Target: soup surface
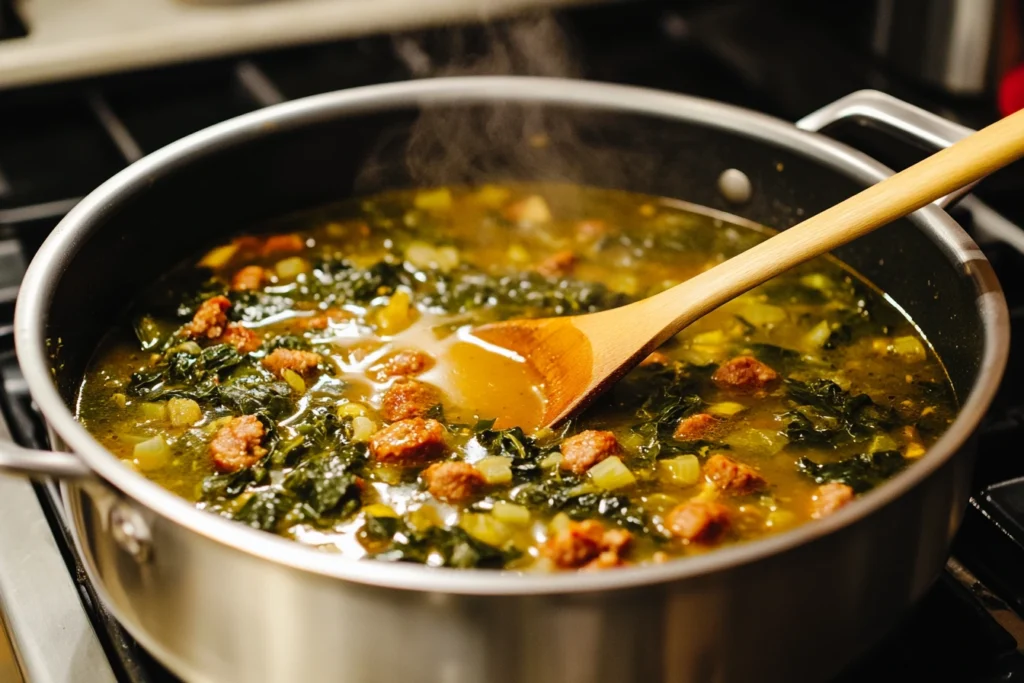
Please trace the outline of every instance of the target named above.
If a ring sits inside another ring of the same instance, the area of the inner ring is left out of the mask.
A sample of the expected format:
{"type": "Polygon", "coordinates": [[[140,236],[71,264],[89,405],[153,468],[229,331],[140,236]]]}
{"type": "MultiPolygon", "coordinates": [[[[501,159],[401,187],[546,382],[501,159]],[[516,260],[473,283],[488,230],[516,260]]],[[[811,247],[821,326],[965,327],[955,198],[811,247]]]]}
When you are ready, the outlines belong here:
{"type": "Polygon", "coordinates": [[[679,202],[614,191],[555,185],[509,185],[388,193],[289,218],[219,246],[176,269],[143,295],[98,352],[80,392],[78,417],[99,441],[131,467],[207,511],[347,557],[520,570],[597,569],[665,560],[772,534],[832,513],[922,456],[955,415],[956,402],[941,365],[912,324],[875,289],[833,259],[810,261],[708,315],[655,352],[592,408],[557,432],[538,430],[544,388],[520,358],[474,339],[472,326],[510,317],[566,315],[609,309],[665,289],[765,239],[768,232],[691,211],[679,202]]]}

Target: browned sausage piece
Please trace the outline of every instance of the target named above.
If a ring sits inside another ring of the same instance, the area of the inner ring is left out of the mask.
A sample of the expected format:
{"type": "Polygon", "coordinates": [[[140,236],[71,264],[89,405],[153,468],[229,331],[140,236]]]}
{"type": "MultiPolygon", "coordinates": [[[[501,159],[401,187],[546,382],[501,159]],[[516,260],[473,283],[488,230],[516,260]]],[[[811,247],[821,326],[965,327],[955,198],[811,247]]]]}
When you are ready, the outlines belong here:
{"type": "Polygon", "coordinates": [[[721,490],[738,495],[751,493],[760,489],[766,484],[766,480],[752,467],[737,462],[721,454],[716,454],[709,458],[703,468],[706,479],[712,484],[721,490]]]}
{"type": "Polygon", "coordinates": [[[546,277],[564,277],[570,275],[573,271],[578,258],[571,250],[564,250],[556,253],[541,262],[536,268],[537,272],[546,277]]]}
{"type": "Polygon", "coordinates": [[[474,498],[487,482],[481,473],[470,464],[459,461],[448,461],[430,465],[421,475],[430,494],[438,500],[451,503],[460,503],[474,498]]]}
{"type": "Polygon", "coordinates": [[[255,290],[260,288],[264,283],[266,276],[264,269],[261,266],[251,265],[242,268],[235,273],[231,282],[231,289],[235,291],[255,290]]]}
{"type": "Polygon", "coordinates": [[[606,531],[600,522],[593,520],[580,521],[572,521],[564,528],[547,539],[541,549],[542,556],[549,558],[558,568],[576,568],[599,569],[624,565],[623,555],[627,551],[632,539],[631,533],[618,529],[606,531]]]}
{"type": "Polygon", "coordinates": [[[594,465],[610,456],[620,453],[621,449],[613,433],[609,431],[587,430],[566,439],[560,445],[562,458],[560,467],[576,474],[581,475],[594,465]]]}
{"type": "Polygon", "coordinates": [[[674,507],[665,518],[665,524],[672,535],[685,541],[706,544],[711,544],[719,541],[729,528],[731,519],[730,510],[725,506],[712,501],[690,500],[674,507]]]}
{"type": "Polygon", "coordinates": [[[259,335],[255,332],[238,323],[229,323],[223,334],[215,341],[222,343],[233,345],[240,353],[250,353],[260,348],[262,341],[259,335]]]}
{"type": "Polygon", "coordinates": [[[347,310],[336,308],[332,308],[319,312],[315,313],[311,316],[293,319],[295,326],[302,330],[324,330],[332,323],[338,323],[350,320],[353,316],[347,310]]]}
{"type": "Polygon", "coordinates": [[[750,356],[741,356],[729,360],[715,371],[712,376],[712,380],[721,388],[739,391],[754,391],[761,390],[777,380],[779,376],[771,367],[750,356]]]}
{"type": "Polygon", "coordinates": [[[718,424],[718,420],[714,416],[704,413],[698,413],[684,418],[679,422],[673,435],[676,440],[693,441],[703,439],[712,433],[718,424]]]}
{"type": "Polygon", "coordinates": [[[435,363],[430,355],[417,350],[407,349],[399,352],[385,360],[378,369],[378,376],[383,378],[399,376],[414,376],[426,371],[435,363]]]}
{"type": "Polygon", "coordinates": [[[413,380],[398,380],[384,394],[381,401],[381,413],[385,420],[396,421],[416,417],[422,417],[441,402],[439,393],[433,386],[413,380]]]}
{"type": "Polygon", "coordinates": [[[192,320],[184,326],[183,331],[186,336],[193,339],[217,339],[223,335],[228,324],[227,311],[232,304],[226,296],[214,296],[202,302],[196,311],[192,320]]]}
{"type": "Polygon", "coordinates": [[[412,418],[393,423],[377,432],[371,438],[369,444],[371,454],[378,463],[402,466],[417,466],[422,465],[443,455],[446,448],[444,439],[445,429],[437,420],[425,420],[418,418],[412,418]]]}
{"type": "Polygon", "coordinates": [[[276,348],[262,360],[262,365],[279,377],[284,369],[288,369],[301,375],[307,375],[314,372],[322,359],[320,354],[313,352],[283,348],[276,348]]]}
{"type": "Polygon", "coordinates": [[[268,255],[276,253],[292,253],[302,251],[305,247],[305,241],[299,234],[283,234],[268,237],[263,244],[261,250],[264,255],[268,255]]]}
{"type": "Polygon", "coordinates": [[[830,483],[819,486],[811,497],[811,517],[817,519],[830,515],[840,509],[853,500],[854,492],[850,486],[840,483],[830,483]]]}
{"type": "Polygon", "coordinates": [[[231,418],[216,433],[210,443],[209,449],[214,466],[219,472],[230,473],[255,465],[268,451],[260,445],[264,435],[264,426],[255,415],[246,415],[231,418]]]}

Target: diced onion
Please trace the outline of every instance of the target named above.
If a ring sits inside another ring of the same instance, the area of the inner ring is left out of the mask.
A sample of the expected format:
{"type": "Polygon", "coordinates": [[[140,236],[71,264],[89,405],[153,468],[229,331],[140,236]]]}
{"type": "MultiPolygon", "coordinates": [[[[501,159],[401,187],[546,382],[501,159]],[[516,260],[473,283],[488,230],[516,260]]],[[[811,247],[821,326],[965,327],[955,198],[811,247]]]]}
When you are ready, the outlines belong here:
{"type": "Polygon", "coordinates": [[[307,387],[305,382],[301,375],[294,371],[288,368],[283,368],[281,371],[281,375],[285,382],[290,386],[292,390],[299,394],[305,393],[307,387]]]}
{"type": "Polygon", "coordinates": [[[120,408],[125,408],[127,405],[127,396],[123,393],[116,393],[111,396],[113,402],[120,408]]]}
{"type": "Polygon", "coordinates": [[[532,195],[508,207],[507,212],[510,219],[518,223],[533,224],[546,223],[552,221],[552,215],[549,207],[544,198],[537,195],[532,195]]]}
{"type": "Polygon", "coordinates": [[[148,421],[164,421],[167,417],[166,406],[162,403],[141,403],[141,410],[143,418],[148,421]]]}
{"type": "Polygon", "coordinates": [[[360,443],[368,441],[376,431],[377,427],[373,420],[367,417],[361,416],[353,417],[352,424],[352,442],[360,443]]]}
{"type": "Polygon", "coordinates": [[[498,501],[494,503],[492,510],[492,515],[500,521],[506,524],[516,527],[528,527],[532,520],[531,513],[527,508],[523,506],[502,501],[498,501]]]}
{"type": "Polygon", "coordinates": [[[893,339],[892,344],[892,349],[894,353],[906,362],[915,363],[920,362],[925,360],[927,356],[926,349],[920,340],[912,336],[906,336],[893,339]]]}
{"type": "Polygon", "coordinates": [[[752,325],[759,327],[764,327],[781,323],[787,319],[787,312],[782,308],[774,305],[761,303],[751,303],[740,308],[737,312],[743,319],[752,325]]]}
{"type": "Polygon", "coordinates": [[[397,518],[399,516],[394,509],[386,504],[376,503],[364,507],[363,512],[367,515],[377,517],[397,518]]]}
{"type": "Polygon", "coordinates": [[[311,270],[309,264],[303,257],[294,256],[282,260],[276,263],[274,267],[276,275],[283,280],[291,280],[311,270]]]}
{"type": "Polygon", "coordinates": [[[827,292],[833,288],[834,284],[830,278],[826,275],[821,273],[812,273],[800,277],[800,283],[804,286],[813,289],[827,292]]]}
{"type": "Polygon", "coordinates": [[[788,443],[788,439],[778,431],[766,429],[749,428],[735,431],[725,438],[725,442],[734,449],[742,453],[748,453],[754,455],[774,455],[783,449],[788,443]]]}
{"type": "Polygon", "coordinates": [[[677,486],[692,486],[700,480],[701,471],[700,462],[696,456],[689,454],[658,461],[658,471],[659,477],[663,482],[677,486]]]}
{"type": "Polygon", "coordinates": [[[378,331],[386,335],[393,335],[405,329],[412,323],[413,311],[409,294],[403,290],[397,290],[390,298],[387,304],[376,315],[378,331]]]}
{"type": "Polygon", "coordinates": [[[223,246],[217,247],[208,252],[199,262],[199,266],[216,270],[227,264],[239,248],[237,244],[229,244],[223,246]]]}
{"type": "Polygon", "coordinates": [[[356,402],[347,402],[339,405],[336,409],[336,414],[340,417],[353,417],[366,416],[368,413],[368,409],[363,404],[356,402]]]}
{"type": "Polygon", "coordinates": [[[565,512],[558,512],[551,520],[548,525],[549,533],[556,534],[568,528],[572,520],[565,512]]]}
{"type": "Polygon", "coordinates": [[[171,457],[171,451],[162,434],[134,445],[133,452],[134,462],[141,471],[150,471],[159,469],[167,465],[171,457]]]}
{"type": "Polygon", "coordinates": [[[691,340],[692,344],[699,345],[719,345],[725,343],[726,337],[722,330],[714,330],[694,335],[691,340]]]}
{"type": "Polygon", "coordinates": [[[512,480],[511,459],[506,457],[498,456],[488,456],[475,463],[474,467],[481,473],[488,484],[493,485],[507,484],[512,480]]]}
{"type": "Polygon", "coordinates": [[[510,191],[506,188],[495,185],[484,185],[472,197],[474,202],[483,206],[490,208],[500,208],[510,197],[510,191]]]}
{"type": "Polygon", "coordinates": [[[417,193],[414,198],[414,206],[420,210],[436,212],[441,212],[449,210],[452,205],[452,196],[449,188],[439,188],[430,190],[424,190],[417,193]]]}
{"type": "Polygon", "coordinates": [[[491,546],[500,547],[507,543],[513,531],[504,523],[492,515],[484,513],[463,513],[460,518],[459,525],[464,531],[474,538],[491,546]]]}
{"type": "Polygon", "coordinates": [[[636,483],[635,477],[625,464],[616,456],[611,456],[591,467],[588,472],[594,484],[605,490],[615,490],[631,486],[636,483]]]}
{"type": "Polygon", "coordinates": [[[429,504],[425,504],[407,513],[407,520],[410,526],[418,531],[424,531],[430,528],[443,525],[443,521],[436,507],[429,504]]]}
{"type": "Polygon", "coordinates": [[[915,459],[924,455],[927,449],[920,442],[912,442],[907,445],[903,455],[909,459],[915,459]]]}
{"type": "Polygon", "coordinates": [[[887,451],[894,451],[898,450],[898,444],[892,437],[886,434],[878,434],[874,436],[868,450],[873,453],[887,451]]]}
{"type": "Polygon", "coordinates": [[[713,404],[707,407],[706,412],[717,417],[732,417],[746,410],[746,406],[739,403],[726,401],[713,404]]]}
{"type": "Polygon", "coordinates": [[[192,425],[201,420],[203,416],[202,410],[199,405],[195,400],[183,398],[171,398],[167,403],[166,408],[169,420],[172,425],[178,427],[192,425]]]}
{"type": "Polygon", "coordinates": [[[832,334],[832,328],[828,321],[822,320],[816,325],[805,335],[804,340],[808,347],[818,349],[824,347],[828,342],[832,334]]]}
{"type": "Polygon", "coordinates": [[[542,469],[548,470],[557,468],[561,464],[562,458],[562,454],[558,452],[553,452],[541,460],[539,464],[542,469]]]}

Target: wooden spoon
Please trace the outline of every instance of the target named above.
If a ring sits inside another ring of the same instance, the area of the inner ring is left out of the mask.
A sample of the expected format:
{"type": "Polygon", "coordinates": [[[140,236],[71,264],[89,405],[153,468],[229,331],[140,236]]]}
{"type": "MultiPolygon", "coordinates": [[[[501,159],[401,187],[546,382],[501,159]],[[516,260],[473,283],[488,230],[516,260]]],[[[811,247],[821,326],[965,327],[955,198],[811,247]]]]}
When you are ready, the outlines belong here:
{"type": "Polygon", "coordinates": [[[790,268],[851,241],[974,182],[1024,156],[1024,110],[1007,117],[887,179],[724,262],[672,288],[635,303],[607,311],[571,317],[514,320],[485,325],[473,331],[478,338],[519,354],[538,372],[544,383],[546,403],[542,424],[552,427],[584,408],[656,348],[683,329],[717,307],[790,268]]]}

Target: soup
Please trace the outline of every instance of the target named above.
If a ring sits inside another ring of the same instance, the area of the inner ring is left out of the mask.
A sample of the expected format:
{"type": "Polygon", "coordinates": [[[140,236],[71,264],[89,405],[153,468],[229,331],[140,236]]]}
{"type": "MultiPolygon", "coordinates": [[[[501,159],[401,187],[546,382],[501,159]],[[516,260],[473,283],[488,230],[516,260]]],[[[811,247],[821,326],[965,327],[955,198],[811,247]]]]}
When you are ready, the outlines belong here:
{"type": "Polygon", "coordinates": [[[145,292],[97,352],[79,393],[78,418],[100,442],[126,464],[206,511],[346,557],[529,571],[600,569],[668,560],[770,535],[833,513],[921,457],[952,420],[957,406],[942,366],[913,324],[877,290],[833,258],[810,261],[714,311],[665,344],[584,413],[555,431],[536,428],[544,407],[544,386],[520,357],[475,339],[473,326],[507,318],[578,314],[616,307],[671,287],[768,237],[768,230],[731,222],[672,200],[614,191],[558,185],[511,185],[390,192],[262,225],[182,265],[145,292]]]}

